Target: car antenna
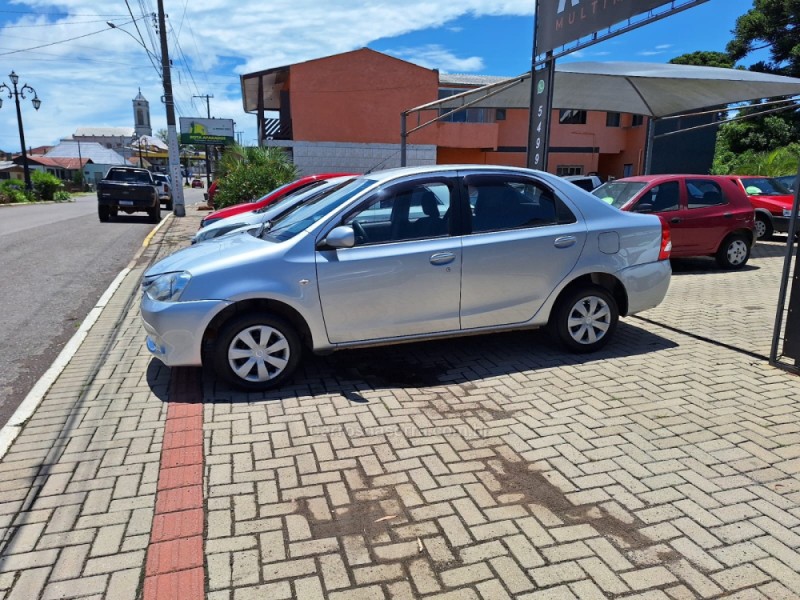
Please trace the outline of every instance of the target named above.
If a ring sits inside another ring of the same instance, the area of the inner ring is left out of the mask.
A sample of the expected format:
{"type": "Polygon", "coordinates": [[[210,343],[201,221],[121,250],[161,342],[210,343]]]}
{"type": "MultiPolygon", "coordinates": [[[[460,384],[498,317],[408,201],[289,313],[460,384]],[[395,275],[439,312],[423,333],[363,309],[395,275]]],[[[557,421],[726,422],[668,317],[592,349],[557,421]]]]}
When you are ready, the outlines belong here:
{"type": "Polygon", "coordinates": [[[396,156],[400,151],[399,149],[393,153],[380,162],[374,165],[367,170],[364,174],[368,174],[372,172],[383,165],[388,161],[396,156]]]}

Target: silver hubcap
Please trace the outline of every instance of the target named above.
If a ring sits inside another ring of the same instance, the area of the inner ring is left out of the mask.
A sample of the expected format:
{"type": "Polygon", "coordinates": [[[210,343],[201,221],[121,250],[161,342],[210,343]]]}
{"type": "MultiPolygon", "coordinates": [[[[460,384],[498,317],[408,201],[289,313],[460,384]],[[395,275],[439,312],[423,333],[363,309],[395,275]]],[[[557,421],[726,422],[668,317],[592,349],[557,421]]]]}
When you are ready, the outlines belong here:
{"type": "Polygon", "coordinates": [[[757,238],[763,238],[766,233],[766,224],[760,219],[756,219],[755,224],[755,232],[757,238]]]}
{"type": "Polygon", "coordinates": [[[567,325],[570,336],[577,342],[581,344],[593,344],[604,337],[611,325],[611,311],[608,305],[602,298],[595,296],[588,296],[579,300],[570,311],[567,325]]]}
{"type": "Polygon", "coordinates": [[[281,374],[287,366],[290,356],[290,349],[287,339],[279,330],[263,325],[256,325],[243,330],[232,340],[228,350],[229,365],[236,374],[244,380],[254,382],[263,382],[273,379],[281,374]]]}
{"type": "Polygon", "coordinates": [[[727,251],[727,260],[733,265],[739,265],[747,258],[747,246],[743,240],[736,240],[730,244],[727,251]]]}

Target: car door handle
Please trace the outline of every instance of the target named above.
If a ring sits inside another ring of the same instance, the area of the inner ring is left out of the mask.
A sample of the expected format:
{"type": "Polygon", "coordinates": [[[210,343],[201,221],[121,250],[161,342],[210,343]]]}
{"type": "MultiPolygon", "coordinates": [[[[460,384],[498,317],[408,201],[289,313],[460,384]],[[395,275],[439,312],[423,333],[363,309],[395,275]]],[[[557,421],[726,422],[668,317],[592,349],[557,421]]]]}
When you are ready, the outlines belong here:
{"type": "Polygon", "coordinates": [[[434,265],[445,265],[450,263],[455,260],[455,254],[451,252],[443,252],[435,254],[430,257],[430,263],[434,265]]]}
{"type": "Polygon", "coordinates": [[[733,217],[733,214],[731,213],[724,213],[723,217],[729,219],[733,217]]]}
{"type": "Polygon", "coordinates": [[[681,219],[676,217],[672,218],[671,218],[669,222],[672,224],[677,224],[681,222],[681,219]]]}
{"type": "Polygon", "coordinates": [[[562,236],[554,239],[554,246],[557,248],[568,248],[574,245],[578,240],[573,236],[562,236]]]}

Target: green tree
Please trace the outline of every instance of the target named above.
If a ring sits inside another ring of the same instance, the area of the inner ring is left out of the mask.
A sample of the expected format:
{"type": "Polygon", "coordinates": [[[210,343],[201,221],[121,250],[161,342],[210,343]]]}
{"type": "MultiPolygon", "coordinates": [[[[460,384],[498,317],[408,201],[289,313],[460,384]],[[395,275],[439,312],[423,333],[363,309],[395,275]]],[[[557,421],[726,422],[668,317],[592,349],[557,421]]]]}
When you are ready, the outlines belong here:
{"type": "Polygon", "coordinates": [[[769,53],[769,60],[758,62],[750,68],[755,71],[775,73],[795,77],[800,76],[800,6],[800,0],[754,0],[752,9],[737,19],[733,39],[728,43],[726,50],[736,62],[756,51],[767,49],[769,53]]]}
{"type": "Polygon", "coordinates": [[[787,175],[796,173],[798,162],[800,158],[800,144],[794,143],[782,148],[766,152],[757,152],[750,150],[740,154],[718,152],[712,171],[713,174],[723,175],[730,174],[773,176],[787,175]]]}
{"type": "Polygon", "coordinates": [[[168,144],[168,132],[167,130],[162,128],[163,129],[159,129],[156,133],[156,137],[162,141],[163,143],[168,144]]]}
{"type": "Polygon", "coordinates": [[[727,68],[734,68],[735,64],[735,60],[727,53],[714,51],[697,51],[691,53],[683,54],[668,61],[673,64],[727,68]]]}
{"type": "Polygon", "coordinates": [[[218,164],[215,174],[218,186],[214,201],[215,207],[220,208],[253,200],[276,188],[297,178],[297,168],[283,149],[275,147],[245,147],[234,145],[226,148],[218,164]]]}

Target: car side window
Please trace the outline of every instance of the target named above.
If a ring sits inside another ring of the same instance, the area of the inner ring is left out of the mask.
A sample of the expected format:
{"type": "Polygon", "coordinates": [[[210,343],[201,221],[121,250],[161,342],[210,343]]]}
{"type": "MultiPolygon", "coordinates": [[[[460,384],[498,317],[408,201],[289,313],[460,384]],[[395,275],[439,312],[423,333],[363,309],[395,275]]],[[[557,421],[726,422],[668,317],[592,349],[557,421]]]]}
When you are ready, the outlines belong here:
{"type": "Polygon", "coordinates": [[[561,223],[575,222],[575,218],[569,209],[557,198],[553,192],[537,181],[511,177],[505,178],[501,176],[481,177],[467,177],[467,185],[472,213],[472,232],[476,233],[555,225],[561,223]]]}
{"type": "Polygon", "coordinates": [[[355,245],[359,246],[425,238],[443,237],[449,235],[449,211],[452,195],[450,186],[443,182],[427,182],[423,183],[395,187],[379,192],[353,213],[344,218],[343,224],[352,226],[355,233],[355,245]]]}
{"type": "Polygon", "coordinates": [[[679,183],[676,181],[669,181],[652,187],[647,191],[643,195],[632,209],[633,212],[662,212],[677,211],[680,206],[680,196],[679,183]]]}
{"type": "Polygon", "coordinates": [[[692,179],[686,181],[688,204],[688,209],[704,208],[706,207],[727,204],[727,200],[719,184],[713,180],[699,179],[692,179]]]}

